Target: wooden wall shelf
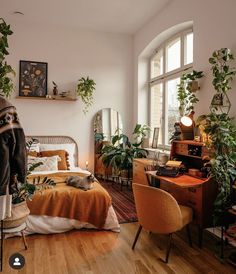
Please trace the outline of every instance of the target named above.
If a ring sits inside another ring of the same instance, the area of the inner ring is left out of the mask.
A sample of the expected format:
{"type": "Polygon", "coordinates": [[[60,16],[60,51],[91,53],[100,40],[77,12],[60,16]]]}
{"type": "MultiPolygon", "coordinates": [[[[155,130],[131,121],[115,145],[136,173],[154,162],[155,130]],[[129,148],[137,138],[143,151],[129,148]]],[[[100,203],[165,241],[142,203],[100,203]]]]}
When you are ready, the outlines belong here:
{"type": "Polygon", "coordinates": [[[58,96],[54,98],[39,97],[35,97],[29,96],[30,97],[24,96],[19,96],[15,97],[17,99],[21,99],[25,100],[23,99],[30,100],[42,100],[46,101],[44,100],[51,101],[76,101],[77,99],[78,98],[68,97],[64,97],[58,96]]]}

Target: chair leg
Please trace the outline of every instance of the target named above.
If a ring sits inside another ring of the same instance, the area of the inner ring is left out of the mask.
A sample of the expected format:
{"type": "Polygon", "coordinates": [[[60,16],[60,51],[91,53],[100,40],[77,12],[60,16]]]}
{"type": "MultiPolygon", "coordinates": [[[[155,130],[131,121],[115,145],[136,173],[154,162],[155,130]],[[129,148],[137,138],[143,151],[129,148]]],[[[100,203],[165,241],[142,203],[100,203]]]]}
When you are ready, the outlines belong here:
{"type": "Polygon", "coordinates": [[[168,263],[169,255],[171,250],[172,238],[172,234],[169,234],[169,242],[166,254],[165,263],[168,263]]]}
{"type": "Polygon", "coordinates": [[[1,220],[1,244],[0,257],[1,261],[0,270],[2,273],[3,263],[3,243],[4,239],[3,226],[3,220],[1,220]]]}
{"type": "Polygon", "coordinates": [[[28,248],[25,236],[24,232],[22,229],[21,233],[24,245],[26,251],[28,248]]]}
{"type": "Polygon", "coordinates": [[[137,241],[139,237],[140,233],[142,229],[142,226],[140,225],[136,234],[132,247],[132,249],[134,249],[137,241]]]}
{"type": "Polygon", "coordinates": [[[187,234],[189,242],[190,247],[192,247],[192,241],[190,227],[189,223],[186,227],[187,231],[187,234]]]}

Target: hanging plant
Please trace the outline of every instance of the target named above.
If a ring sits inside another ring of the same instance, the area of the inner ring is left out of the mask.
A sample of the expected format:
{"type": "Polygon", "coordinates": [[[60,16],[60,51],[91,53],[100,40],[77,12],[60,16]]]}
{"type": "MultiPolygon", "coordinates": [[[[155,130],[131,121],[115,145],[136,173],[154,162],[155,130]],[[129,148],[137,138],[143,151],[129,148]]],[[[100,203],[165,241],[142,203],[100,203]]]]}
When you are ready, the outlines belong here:
{"type": "MultiPolygon", "coordinates": [[[[211,153],[210,167],[210,174],[213,180],[217,183],[218,189],[218,193],[214,205],[214,218],[215,224],[219,224],[221,220],[222,215],[230,205],[231,201],[231,186],[236,178],[236,170],[235,166],[236,160],[236,128],[234,119],[229,117],[228,113],[216,113],[216,108],[211,108],[211,113],[207,115],[203,115],[198,118],[197,124],[201,126],[208,137],[208,141],[207,145],[210,149],[211,153]]],[[[229,68],[228,62],[234,59],[234,58],[229,49],[223,48],[213,52],[212,56],[209,60],[210,64],[212,64],[213,77],[214,77],[212,82],[216,90],[219,100],[221,100],[220,94],[225,95],[227,91],[231,89],[231,85],[230,84],[236,72],[234,68],[229,68]]],[[[215,95],[212,99],[216,100],[215,95]]]]}
{"type": "Polygon", "coordinates": [[[210,110],[216,112],[218,111],[222,113],[228,113],[231,107],[231,104],[229,99],[227,95],[227,92],[231,89],[231,85],[230,85],[233,79],[233,77],[236,73],[236,69],[235,68],[231,68],[229,64],[232,60],[234,60],[233,54],[231,53],[230,49],[226,48],[222,48],[219,50],[217,50],[213,52],[212,56],[209,60],[210,64],[212,64],[213,79],[212,83],[216,91],[216,93],[213,98],[211,102],[210,110]]]}
{"type": "Polygon", "coordinates": [[[3,18],[0,18],[0,96],[1,96],[9,98],[13,92],[14,88],[13,82],[11,77],[16,75],[13,69],[10,65],[6,64],[8,63],[5,61],[6,56],[9,55],[8,48],[8,36],[13,34],[13,33],[10,28],[10,25],[7,25],[3,18]]]}
{"type": "MultiPolygon", "coordinates": [[[[203,72],[201,71],[197,71],[193,70],[191,73],[183,74],[180,79],[180,84],[177,85],[177,98],[180,104],[179,107],[179,112],[181,117],[184,116],[188,116],[194,109],[194,104],[196,104],[199,100],[196,96],[194,92],[198,89],[192,87],[195,86],[196,88],[196,79],[202,78],[203,76],[203,72]]],[[[198,88],[198,83],[197,86],[198,88]]]]}
{"type": "Polygon", "coordinates": [[[85,106],[83,110],[83,111],[85,115],[88,111],[88,109],[93,103],[93,91],[94,93],[96,83],[91,79],[88,76],[87,78],[81,77],[83,78],[79,79],[77,87],[77,93],[78,95],[81,99],[85,106]]]}

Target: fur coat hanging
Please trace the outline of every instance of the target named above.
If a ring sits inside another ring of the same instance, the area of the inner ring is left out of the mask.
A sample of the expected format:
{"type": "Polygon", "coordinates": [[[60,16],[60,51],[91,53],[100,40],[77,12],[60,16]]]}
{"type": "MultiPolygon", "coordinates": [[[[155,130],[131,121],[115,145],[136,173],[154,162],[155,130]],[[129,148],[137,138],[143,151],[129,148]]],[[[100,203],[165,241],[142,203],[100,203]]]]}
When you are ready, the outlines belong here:
{"type": "Polygon", "coordinates": [[[26,178],[27,168],[26,148],[24,132],[20,124],[16,110],[14,106],[8,101],[4,98],[0,96],[0,195],[6,195],[7,186],[9,186],[9,191],[12,195],[12,191],[11,187],[14,182],[14,177],[16,176],[20,182],[24,183],[26,178]]]}

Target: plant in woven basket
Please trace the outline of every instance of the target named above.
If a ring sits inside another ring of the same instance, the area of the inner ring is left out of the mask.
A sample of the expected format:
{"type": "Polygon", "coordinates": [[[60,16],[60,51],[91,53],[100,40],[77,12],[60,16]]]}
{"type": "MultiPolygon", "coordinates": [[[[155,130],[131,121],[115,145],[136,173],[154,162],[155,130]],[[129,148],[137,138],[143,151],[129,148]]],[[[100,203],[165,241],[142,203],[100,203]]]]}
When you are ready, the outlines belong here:
{"type": "MultiPolygon", "coordinates": [[[[28,179],[28,175],[30,175],[32,171],[33,171],[39,166],[43,164],[44,163],[40,162],[38,163],[32,164],[28,164],[27,169],[27,177],[25,183],[20,182],[17,180],[17,176],[14,177],[14,183],[12,187],[12,193],[13,191],[12,198],[12,203],[15,204],[20,203],[27,200],[32,200],[33,197],[36,191],[38,191],[42,193],[44,189],[51,188],[55,185],[55,182],[51,179],[46,177],[42,178],[39,175],[38,177],[33,179],[31,183],[28,179]]],[[[31,146],[34,144],[35,140],[34,139],[27,141],[26,146],[27,150],[29,151],[31,146]]]]}
{"type": "Polygon", "coordinates": [[[12,76],[15,76],[15,73],[13,69],[10,65],[8,65],[5,59],[8,54],[9,56],[8,47],[8,36],[13,34],[11,33],[13,33],[10,28],[10,25],[7,25],[3,18],[0,18],[0,96],[7,97],[8,99],[12,93],[14,89],[13,81],[12,80],[12,76]]]}

